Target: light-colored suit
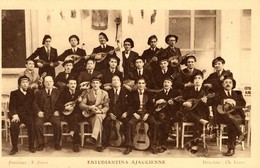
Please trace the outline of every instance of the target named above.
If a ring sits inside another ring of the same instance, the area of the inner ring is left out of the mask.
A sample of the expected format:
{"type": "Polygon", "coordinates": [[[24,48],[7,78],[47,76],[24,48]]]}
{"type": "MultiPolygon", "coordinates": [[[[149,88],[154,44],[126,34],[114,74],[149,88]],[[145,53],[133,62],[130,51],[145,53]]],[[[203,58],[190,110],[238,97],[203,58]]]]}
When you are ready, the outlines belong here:
{"type": "Polygon", "coordinates": [[[105,90],[100,89],[95,92],[92,88],[89,92],[83,99],[79,106],[83,110],[89,110],[91,105],[98,105],[97,107],[101,110],[103,114],[97,114],[93,115],[86,119],[91,123],[92,127],[92,137],[96,139],[97,141],[96,146],[98,147],[102,146],[101,140],[102,130],[103,130],[102,123],[104,119],[106,116],[106,114],[109,109],[109,103],[107,100],[109,99],[108,94],[105,90]]]}

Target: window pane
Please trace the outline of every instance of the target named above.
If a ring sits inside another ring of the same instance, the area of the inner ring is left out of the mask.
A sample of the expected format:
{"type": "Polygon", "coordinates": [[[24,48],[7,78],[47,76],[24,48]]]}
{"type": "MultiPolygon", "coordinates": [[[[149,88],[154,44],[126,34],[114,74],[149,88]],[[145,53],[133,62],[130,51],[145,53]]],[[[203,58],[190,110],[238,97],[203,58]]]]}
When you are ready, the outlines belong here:
{"type": "Polygon", "coordinates": [[[190,11],[188,10],[170,10],[169,13],[170,17],[172,15],[190,15],[190,11]]]}
{"type": "Polygon", "coordinates": [[[195,15],[216,15],[216,10],[195,10],[195,15]]]}
{"type": "Polygon", "coordinates": [[[209,18],[195,18],[195,48],[208,49],[214,49],[216,46],[216,19],[215,17],[209,18]]]}
{"type": "Polygon", "coordinates": [[[190,48],[190,18],[170,18],[169,21],[169,34],[174,34],[178,36],[179,37],[178,42],[176,46],[177,46],[181,48],[190,48]]]}
{"type": "Polygon", "coordinates": [[[251,48],[251,17],[242,17],[241,32],[241,48],[251,48]]]}

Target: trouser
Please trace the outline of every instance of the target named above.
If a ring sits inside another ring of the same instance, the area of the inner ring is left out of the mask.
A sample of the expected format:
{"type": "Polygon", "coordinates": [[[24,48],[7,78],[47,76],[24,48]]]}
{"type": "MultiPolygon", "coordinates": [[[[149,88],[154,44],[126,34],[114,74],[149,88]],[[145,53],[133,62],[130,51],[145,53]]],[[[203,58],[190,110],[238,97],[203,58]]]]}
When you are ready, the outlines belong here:
{"type": "Polygon", "coordinates": [[[79,115],[75,113],[71,113],[70,115],[65,115],[63,116],[64,122],[65,120],[68,124],[69,129],[70,131],[74,131],[73,138],[73,145],[77,145],[80,144],[80,138],[79,131],[80,133],[79,119],[79,115]]]}
{"type": "Polygon", "coordinates": [[[44,122],[51,122],[53,128],[54,142],[55,145],[59,145],[60,144],[61,136],[61,121],[60,116],[48,116],[40,117],[36,116],[35,124],[36,132],[36,137],[38,145],[43,145],[44,143],[44,133],[43,135],[44,127],[44,122]]]}
{"type": "MultiPolygon", "coordinates": [[[[151,134],[150,138],[150,142],[151,146],[157,146],[158,128],[158,124],[154,117],[155,116],[149,115],[148,119],[144,122],[148,123],[149,127],[149,133],[151,134]]],[[[132,147],[133,145],[133,138],[135,131],[137,123],[141,121],[139,120],[137,120],[133,115],[132,117],[128,123],[127,122],[126,133],[126,141],[125,145],[128,146],[132,147]]]]}
{"type": "MultiPolygon", "coordinates": [[[[29,147],[34,147],[35,137],[35,126],[33,121],[33,117],[31,116],[26,115],[24,116],[19,116],[20,120],[20,122],[11,122],[10,128],[11,140],[13,148],[17,148],[19,132],[20,132],[20,124],[23,123],[24,123],[27,128],[28,133],[29,147]]],[[[11,119],[12,121],[12,116],[11,119]]]]}

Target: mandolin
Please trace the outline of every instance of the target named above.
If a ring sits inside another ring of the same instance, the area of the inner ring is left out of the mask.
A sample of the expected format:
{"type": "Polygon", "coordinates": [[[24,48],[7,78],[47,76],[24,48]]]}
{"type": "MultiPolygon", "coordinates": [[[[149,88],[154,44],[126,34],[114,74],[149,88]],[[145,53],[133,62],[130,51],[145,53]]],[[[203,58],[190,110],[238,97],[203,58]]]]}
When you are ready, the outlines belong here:
{"type": "MultiPolygon", "coordinates": [[[[86,118],[91,116],[95,114],[104,114],[102,112],[98,113],[96,113],[91,109],[87,109],[89,110],[83,110],[82,113],[85,118],[86,116],[86,118]]],[[[108,100],[105,100],[102,102],[96,105],[94,105],[98,108],[100,108],[98,107],[102,105],[110,102],[110,99],[106,99],[108,100]]]]}
{"type": "Polygon", "coordinates": [[[143,115],[141,121],[137,123],[135,131],[136,132],[133,139],[133,145],[136,149],[140,150],[144,150],[148,149],[150,145],[150,141],[149,137],[147,133],[149,128],[149,126],[143,119],[143,115]]]}
{"type": "Polygon", "coordinates": [[[151,63],[154,62],[158,62],[158,56],[157,58],[158,54],[159,54],[165,49],[161,48],[159,50],[155,52],[154,57],[153,55],[152,59],[149,60],[149,61],[144,64],[144,69],[152,70],[151,63]]]}
{"type": "Polygon", "coordinates": [[[119,120],[113,120],[111,123],[111,131],[110,135],[109,144],[114,147],[118,147],[122,145],[124,143],[125,139],[125,138],[124,134],[120,131],[122,124],[119,120]]]}
{"type": "Polygon", "coordinates": [[[192,51],[182,56],[171,56],[168,60],[170,64],[171,67],[176,67],[180,65],[183,59],[184,59],[189,55],[195,54],[195,50],[192,51]]]}
{"type": "MultiPolygon", "coordinates": [[[[168,105],[169,104],[168,101],[164,100],[163,102],[155,104],[155,111],[158,112],[165,108],[167,104],[168,105]]],[[[181,100],[182,100],[182,96],[178,96],[173,99],[172,98],[169,100],[173,100],[175,102],[181,100]]]]}
{"type": "Polygon", "coordinates": [[[228,103],[224,103],[226,104],[221,104],[217,106],[217,110],[219,114],[228,114],[232,112],[237,109],[241,109],[245,107],[243,106],[244,107],[240,106],[233,106],[230,104],[228,103]]]}
{"type": "MultiPolygon", "coordinates": [[[[192,98],[187,100],[183,103],[183,105],[185,110],[191,111],[192,110],[198,105],[201,100],[201,98],[197,99],[192,98]],[[185,102],[186,103],[189,102],[192,104],[192,107],[189,107],[185,106],[185,102]]],[[[206,95],[207,98],[211,98],[215,97],[215,93],[210,93],[206,95]]]]}

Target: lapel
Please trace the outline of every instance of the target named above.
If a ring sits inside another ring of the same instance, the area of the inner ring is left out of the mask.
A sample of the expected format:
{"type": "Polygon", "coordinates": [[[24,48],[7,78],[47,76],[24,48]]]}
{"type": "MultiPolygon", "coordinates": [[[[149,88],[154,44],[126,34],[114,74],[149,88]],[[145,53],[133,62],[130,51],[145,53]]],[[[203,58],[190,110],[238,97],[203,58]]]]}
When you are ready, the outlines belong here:
{"type": "MultiPolygon", "coordinates": [[[[19,88],[18,90],[18,94],[17,95],[19,99],[19,101],[23,102],[24,100],[24,96],[25,96],[20,90],[19,88]]],[[[28,95],[28,92],[27,93],[28,95]]]]}

